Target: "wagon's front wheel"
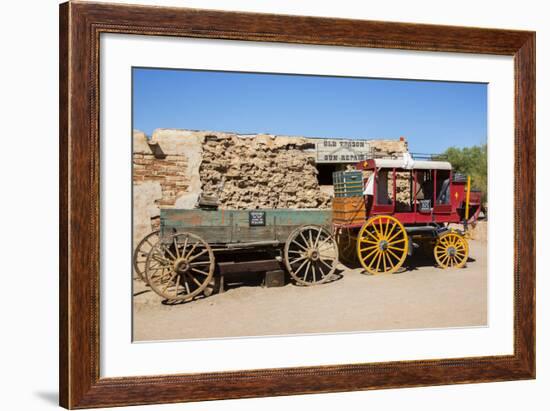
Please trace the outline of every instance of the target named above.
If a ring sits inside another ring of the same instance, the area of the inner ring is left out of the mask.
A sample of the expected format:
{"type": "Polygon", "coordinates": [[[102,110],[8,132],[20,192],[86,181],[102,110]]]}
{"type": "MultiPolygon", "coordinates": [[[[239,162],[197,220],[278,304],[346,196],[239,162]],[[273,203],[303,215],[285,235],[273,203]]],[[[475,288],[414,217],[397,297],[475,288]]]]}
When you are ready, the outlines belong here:
{"type": "Polygon", "coordinates": [[[399,220],[391,216],[375,216],[367,221],[362,227],[359,232],[357,240],[357,253],[361,264],[366,271],[371,274],[386,274],[395,272],[402,266],[406,258],[408,250],[408,237],[404,227],[399,220]]]}
{"type": "Polygon", "coordinates": [[[203,239],[192,233],[183,232],[171,236],[165,239],[161,239],[153,248],[147,257],[145,273],[151,288],[159,295],[169,300],[187,300],[196,296],[205,290],[211,282],[215,268],[213,251],[203,239]]]}
{"type": "Polygon", "coordinates": [[[324,227],[313,225],[307,225],[296,229],[290,233],[284,248],[284,257],[286,267],[292,277],[298,284],[305,285],[310,285],[323,283],[330,279],[335,271],[338,260],[338,249],[336,241],[329,231],[324,227]]]}
{"type": "Polygon", "coordinates": [[[467,241],[465,238],[457,233],[449,232],[439,237],[436,242],[434,249],[434,256],[439,267],[444,269],[449,268],[462,268],[467,262],[469,249],[467,241]]]}

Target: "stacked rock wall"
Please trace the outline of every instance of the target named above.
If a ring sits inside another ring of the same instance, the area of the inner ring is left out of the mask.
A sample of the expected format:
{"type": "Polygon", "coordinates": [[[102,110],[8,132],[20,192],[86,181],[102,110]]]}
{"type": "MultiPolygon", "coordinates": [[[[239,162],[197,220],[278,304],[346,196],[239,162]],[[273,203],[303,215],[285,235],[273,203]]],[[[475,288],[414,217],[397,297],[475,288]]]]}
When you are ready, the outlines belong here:
{"type": "Polygon", "coordinates": [[[222,208],[233,209],[268,208],[328,208],[330,204],[330,195],[321,191],[318,182],[314,154],[314,144],[304,138],[294,137],[277,137],[270,135],[260,135],[252,137],[246,137],[225,134],[207,137],[203,149],[203,156],[200,174],[204,194],[218,197],[222,208]]]}

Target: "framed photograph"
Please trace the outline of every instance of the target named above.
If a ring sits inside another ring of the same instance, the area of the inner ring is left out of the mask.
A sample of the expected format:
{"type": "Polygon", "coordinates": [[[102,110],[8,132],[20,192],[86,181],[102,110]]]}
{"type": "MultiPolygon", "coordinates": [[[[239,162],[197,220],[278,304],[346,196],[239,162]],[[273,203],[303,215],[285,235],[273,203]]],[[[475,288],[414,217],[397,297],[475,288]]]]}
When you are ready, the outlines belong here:
{"type": "Polygon", "coordinates": [[[60,405],[70,409],[529,379],[535,378],[535,32],[140,6],[70,2],[60,5],[60,405]]]}

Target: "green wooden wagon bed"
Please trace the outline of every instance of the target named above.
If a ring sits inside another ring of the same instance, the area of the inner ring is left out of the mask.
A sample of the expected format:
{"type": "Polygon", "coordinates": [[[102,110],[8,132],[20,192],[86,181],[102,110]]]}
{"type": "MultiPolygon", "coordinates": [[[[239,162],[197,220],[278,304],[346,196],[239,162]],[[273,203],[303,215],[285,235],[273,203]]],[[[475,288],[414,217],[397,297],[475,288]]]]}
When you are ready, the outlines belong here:
{"type": "MultiPolygon", "coordinates": [[[[161,209],[160,228],[153,241],[149,238],[150,247],[147,253],[142,253],[144,266],[142,276],[156,293],[170,300],[188,300],[198,295],[210,292],[214,277],[220,276],[230,264],[232,270],[253,271],[262,265],[267,268],[281,260],[296,284],[311,285],[325,282],[333,276],[338,259],[338,248],[331,234],[331,210],[291,209],[257,209],[253,210],[161,209]],[[259,256],[272,255],[274,259],[264,260],[260,258],[244,261],[227,261],[228,254],[236,259],[244,252],[259,256]]],[[[139,253],[139,244],[135,253],[139,253]]]]}

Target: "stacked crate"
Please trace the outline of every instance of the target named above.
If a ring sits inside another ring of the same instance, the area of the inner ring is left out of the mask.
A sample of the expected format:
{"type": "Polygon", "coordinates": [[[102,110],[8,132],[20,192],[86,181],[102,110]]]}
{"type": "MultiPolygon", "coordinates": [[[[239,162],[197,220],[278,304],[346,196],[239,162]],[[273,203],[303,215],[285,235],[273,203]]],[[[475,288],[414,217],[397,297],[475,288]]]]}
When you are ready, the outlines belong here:
{"type": "Polygon", "coordinates": [[[361,171],[338,171],[333,173],[333,184],[335,197],[334,197],[332,206],[333,214],[333,223],[345,225],[360,224],[365,221],[365,204],[363,194],[363,176],[361,171]]]}

